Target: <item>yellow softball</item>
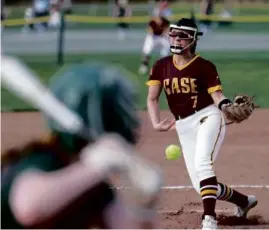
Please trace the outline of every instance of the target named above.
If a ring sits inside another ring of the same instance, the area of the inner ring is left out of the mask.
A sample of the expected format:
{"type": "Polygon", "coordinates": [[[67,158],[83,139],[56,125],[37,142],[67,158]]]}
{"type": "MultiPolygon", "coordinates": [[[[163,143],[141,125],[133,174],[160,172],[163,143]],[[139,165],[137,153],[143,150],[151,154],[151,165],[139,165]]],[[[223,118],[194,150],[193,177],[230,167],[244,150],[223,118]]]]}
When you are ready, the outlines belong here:
{"type": "Polygon", "coordinates": [[[178,159],[181,155],[181,150],[179,146],[172,144],[170,145],[166,148],[165,153],[166,159],[170,160],[174,160],[178,159]]]}

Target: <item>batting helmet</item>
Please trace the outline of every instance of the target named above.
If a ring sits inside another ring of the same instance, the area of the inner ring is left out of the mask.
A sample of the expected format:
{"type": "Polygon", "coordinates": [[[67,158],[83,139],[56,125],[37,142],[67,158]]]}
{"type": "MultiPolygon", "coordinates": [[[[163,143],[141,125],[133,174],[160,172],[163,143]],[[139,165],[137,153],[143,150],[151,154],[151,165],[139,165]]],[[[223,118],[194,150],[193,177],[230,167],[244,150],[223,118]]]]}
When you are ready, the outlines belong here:
{"type": "MultiPolygon", "coordinates": [[[[136,106],[137,92],[134,86],[121,69],[104,63],[83,63],[72,65],[59,71],[53,78],[50,88],[56,97],[62,102],[71,110],[81,117],[85,125],[85,130],[92,130],[99,135],[106,132],[114,132],[119,134],[132,143],[136,143],[136,131],[139,127],[139,120],[136,111],[136,106]]],[[[68,147],[71,151],[76,151],[88,142],[91,137],[85,138],[85,136],[75,135],[62,130],[56,122],[49,119],[49,125],[53,132],[55,132],[68,147]]]]}

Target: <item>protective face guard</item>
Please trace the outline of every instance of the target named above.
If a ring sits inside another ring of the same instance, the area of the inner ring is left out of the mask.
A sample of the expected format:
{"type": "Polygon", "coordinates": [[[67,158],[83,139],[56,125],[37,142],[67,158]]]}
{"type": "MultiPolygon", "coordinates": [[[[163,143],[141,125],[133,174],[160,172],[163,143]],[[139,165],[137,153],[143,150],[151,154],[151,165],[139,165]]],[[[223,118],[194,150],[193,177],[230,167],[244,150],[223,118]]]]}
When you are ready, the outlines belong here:
{"type": "Polygon", "coordinates": [[[185,47],[183,47],[176,45],[170,43],[170,51],[175,54],[180,54],[186,49],[192,45],[196,40],[197,39],[197,35],[201,35],[203,34],[202,32],[198,32],[196,28],[184,26],[180,26],[172,24],[170,26],[170,31],[168,34],[169,37],[174,39],[178,38],[182,40],[192,40],[192,42],[188,45],[185,47]],[[192,33],[193,33],[193,35],[189,34],[192,33]],[[171,30],[174,29],[173,31],[171,30]],[[179,31],[176,31],[177,30],[179,31]]]}
{"type": "Polygon", "coordinates": [[[174,38],[178,37],[180,39],[184,40],[193,39],[194,37],[188,33],[184,31],[171,31],[167,34],[171,37],[174,38]]]}

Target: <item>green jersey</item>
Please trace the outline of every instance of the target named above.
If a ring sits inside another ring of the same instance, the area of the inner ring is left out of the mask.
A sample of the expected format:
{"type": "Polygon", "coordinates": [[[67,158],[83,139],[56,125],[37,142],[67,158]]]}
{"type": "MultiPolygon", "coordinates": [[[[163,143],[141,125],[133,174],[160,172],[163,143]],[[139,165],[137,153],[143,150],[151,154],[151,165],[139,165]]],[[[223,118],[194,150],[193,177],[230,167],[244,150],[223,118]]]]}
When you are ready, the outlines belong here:
{"type": "Polygon", "coordinates": [[[10,208],[9,199],[10,190],[15,178],[25,170],[34,169],[45,171],[50,172],[48,171],[53,171],[64,167],[63,163],[55,153],[49,152],[43,151],[45,152],[39,151],[41,152],[33,152],[29,153],[21,159],[16,163],[12,164],[5,169],[2,169],[1,188],[1,210],[2,214],[1,215],[2,219],[1,228],[11,228],[16,229],[24,227],[17,222],[12,213],[10,208]]]}
{"type": "MultiPolygon", "coordinates": [[[[18,161],[2,168],[1,189],[1,211],[2,223],[1,227],[6,229],[11,228],[13,229],[26,228],[17,222],[11,210],[9,202],[9,196],[12,185],[16,177],[25,171],[31,169],[41,170],[45,172],[49,172],[61,169],[67,166],[71,163],[70,158],[70,153],[62,152],[56,147],[58,145],[39,143],[36,145],[32,145],[31,149],[27,148],[18,161]]],[[[54,218],[53,222],[48,221],[48,223],[54,223],[51,228],[84,228],[90,224],[94,224],[96,222],[96,218],[102,217],[103,210],[114,200],[115,196],[110,184],[105,181],[102,181],[94,187],[90,189],[68,205],[66,207],[63,213],[58,213],[52,218],[54,218]],[[67,210],[72,210],[69,212],[64,212],[67,210]]],[[[43,228],[42,225],[47,226],[46,222],[40,224],[39,228],[43,228]]]]}

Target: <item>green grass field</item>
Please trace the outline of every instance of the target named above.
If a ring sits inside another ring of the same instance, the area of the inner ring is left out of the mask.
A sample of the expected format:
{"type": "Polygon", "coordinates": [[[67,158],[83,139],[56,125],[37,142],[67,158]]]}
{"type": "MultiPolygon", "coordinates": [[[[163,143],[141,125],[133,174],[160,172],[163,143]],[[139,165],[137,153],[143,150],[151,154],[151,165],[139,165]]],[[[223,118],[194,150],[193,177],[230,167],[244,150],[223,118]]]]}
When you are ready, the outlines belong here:
{"type": "MultiPolygon", "coordinates": [[[[73,6],[73,15],[84,16],[111,16],[112,9],[109,7],[107,3],[105,4],[77,4],[73,6]]],[[[249,31],[250,32],[269,32],[269,22],[255,22],[251,23],[247,22],[235,22],[229,26],[221,26],[215,29],[218,31],[241,32],[249,31]]],[[[255,5],[256,4],[249,5],[245,5],[241,4],[234,7],[233,10],[233,16],[264,16],[269,15],[269,4],[255,5]]],[[[116,26],[112,19],[110,23],[90,22],[80,23],[75,20],[74,22],[69,22],[67,25],[68,28],[73,29],[115,29],[116,26]]],[[[176,3],[172,7],[174,16],[178,14],[189,16],[192,9],[194,9],[196,14],[200,13],[199,12],[199,4],[176,3]]],[[[13,6],[9,8],[9,19],[23,19],[24,15],[24,11],[26,6],[13,6]]],[[[133,16],[148,16],[149,6],[146,4],[133,4],[132,7],[133,12],[133,16]]],[[[144,29],[147,23],[147,19],[145,21],[137,23],[131,23],[130,28],[139,28],[144,29]]],[[[217,3],[214,11],[214,15],[218,15],[224,8],[223,4],[217,3]]],[[[15,29],[23,27],[22,25],[17,25],[10,27],[15,29]]],[[[22,20],[21,23],[25,23],[22,20]]]]}
{"type": "MultiPolygon", "coordinates": [[[[232,52],[204,52],[206,53],[199,53],[206,58],[212,60],[216,65],[219,71],[222,82],[224,87],[224,91],[227,96],[231,97],[235,94],[244,93],[251,95],[255,94],[257,103],[263,107],[269,107],[269,64],[269,52],[232,52]]],[[[139,82],[141,96],[139,103],[141,109],[145,109],[146,105],[147,86],[145,84],[148,76],[140,76],[136,73],[140,63],[140,56],[137,54],[127,54],[129,55],[116,54],[102,55],[99,54],[95,55],[71,55],[65,57],[66,64],[88,60],[99,60],[114,63],[120,65],[128,70],[132,73],[131,76],[135,80],[139,82]]],[[[38,73],[42,76],[42,81],[47,84],[50,78],[58,69],[56,62],[56,57],[50,56],[22,56],[21,58],[28,64],[38,73]]],[[[2,111],[27,110],[32,110],[32,107],[25,103],[19,100],[4,89],[2,91],[2,111]]],[[[166,109],[167,108],[164,96],[162,94],[161,103],[161,108],[166,109]]]]}
{"type": "MultiPolygon", "coordinates": [[[[73,7],[73,13],[78,15],[101,16],[107,16],[112,13],[111,8],[107,3],[102,4],[75,4],[73,7]]],[[[247,5],[243,4],[238,5],[234,4],[233,11],[234,15],[264,15],[268,14],[269,10],[269,4],[255,4],[255,2],[247,5]]],[[[181,2],[171,5],[174,14],[188,13],[192,8],[199,12],[199,3],[191,4],[193,3],[179,3],[181,2]]],[[[20,5],[16,6],[8,6],[9,14],[9,18],[24,18],[24,11],[26,7],[30,7],[27,5],[20,5]]],[[[133,16],[139,16],[148,15],[149,5],[144,3],[139,4],[132,4],[132,10],[133,16]]],[[[218,14],[224,9],[224,5],[220,3],[215,3],[214,13],[218,14]]]]}

